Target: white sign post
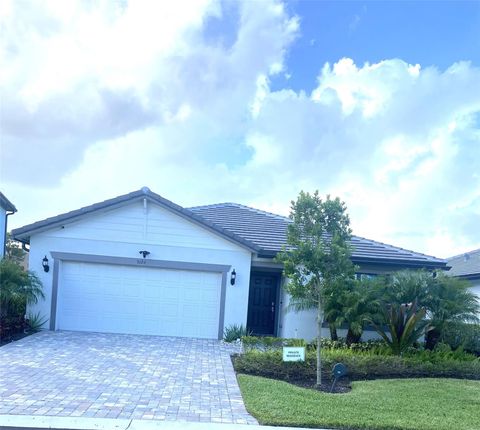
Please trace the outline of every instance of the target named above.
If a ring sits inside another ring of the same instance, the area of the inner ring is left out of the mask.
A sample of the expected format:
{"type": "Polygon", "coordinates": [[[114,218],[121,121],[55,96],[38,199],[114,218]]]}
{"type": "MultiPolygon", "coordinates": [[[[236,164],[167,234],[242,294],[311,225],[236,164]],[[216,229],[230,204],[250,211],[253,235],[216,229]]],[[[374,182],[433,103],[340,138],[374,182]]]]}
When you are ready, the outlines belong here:
{"type": "Polygon", "coordinates": [[[283,360],[284,362],[291,361],[305,361],[305,347],[283,347],[283,360]]]}

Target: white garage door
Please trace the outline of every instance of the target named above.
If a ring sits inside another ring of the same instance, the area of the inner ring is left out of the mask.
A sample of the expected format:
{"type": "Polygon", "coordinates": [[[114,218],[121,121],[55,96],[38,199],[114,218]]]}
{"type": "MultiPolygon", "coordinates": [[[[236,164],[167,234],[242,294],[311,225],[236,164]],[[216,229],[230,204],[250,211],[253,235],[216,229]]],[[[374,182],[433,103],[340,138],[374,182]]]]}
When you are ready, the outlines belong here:
{"type": "Polygon", "coordinates": [[[217,338],[219,325],[221,284],[221,274],[217,273],[102,264],[62,262],[58,288],[57,315],[57,329],[88,331],[208,338],[217,338]]]}

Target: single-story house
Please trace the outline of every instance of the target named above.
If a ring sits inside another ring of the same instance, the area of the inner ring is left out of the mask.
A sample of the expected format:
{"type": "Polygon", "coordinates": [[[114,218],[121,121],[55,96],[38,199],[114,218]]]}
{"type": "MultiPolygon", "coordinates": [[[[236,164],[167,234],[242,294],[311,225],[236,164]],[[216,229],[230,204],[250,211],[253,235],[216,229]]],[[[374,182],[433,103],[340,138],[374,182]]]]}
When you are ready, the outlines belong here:
{"type": "Polygon", "coordinates": [[[447,273],[448,275],[469,281],[471,284],[471,290],[480,298],[480,249],[478,249],[451,257],[447,259],[447,264],[452,267],[447,273]]]}
{"type": "MultiPolygon", "coordinates": [[[[311,338],[315,335],[315,312],[287,312],[288,297],[283,290],[282,266],[273,260],[286,242],[288,218],[235,203],[226,203],[184,208],[156,194],[145,187],[140,190],[22,227],[13,231],[14,238],[30,246],[29,259],[30,269],[36,271],[44,285],[46,298],[29,310],[48,317],[50,330],[71,330],[126,333],[207,338],[221,338],[225,327],[241,323],[256,334],[311,338]]],[[[444,269],[448,263],[444,260],[363,238],[354,235],[352,259],[363,274],[380,274],[406,268],[444,269]]]]}
{"type": "Polygon", "coordinates": [[[6,247],[7,231],[8,217],[18,211],[13,204],[8,200],[4,194],[0,192],[0,260],[5,254],[6,247]]]}

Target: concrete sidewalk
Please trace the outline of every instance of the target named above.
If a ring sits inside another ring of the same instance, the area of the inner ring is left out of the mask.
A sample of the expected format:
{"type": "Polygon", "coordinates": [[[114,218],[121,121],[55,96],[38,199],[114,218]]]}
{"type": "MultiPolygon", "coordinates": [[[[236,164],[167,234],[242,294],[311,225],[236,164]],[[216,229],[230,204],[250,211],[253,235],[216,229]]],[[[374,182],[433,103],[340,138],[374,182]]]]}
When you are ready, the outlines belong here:
{"type": "MultiPolygon", "coordinates": [[[[191,422],[183,421],[150,421],[134,419],[83,418],[79,417],[62,417],[40,416],[14,415],[0,415],[0,430],[43,430],[47,429],[66,430],[176,430],[252,430],[252,426],[243,424],[219,423],[191,422]]],[[[298,428],[286,427],[282,427],[260,426],[261,429],[280,430],[298,430],[298,428]]]]}

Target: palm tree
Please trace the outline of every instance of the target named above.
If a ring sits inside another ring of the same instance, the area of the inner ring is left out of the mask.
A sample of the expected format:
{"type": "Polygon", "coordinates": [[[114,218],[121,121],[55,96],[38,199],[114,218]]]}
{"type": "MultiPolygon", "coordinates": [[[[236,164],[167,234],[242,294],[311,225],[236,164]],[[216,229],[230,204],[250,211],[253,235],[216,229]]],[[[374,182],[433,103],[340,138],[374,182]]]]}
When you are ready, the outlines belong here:
{"type": "Polygon", "coordinates": [[[377,289],[378,281],[374,279],[357,279],[350,282],[349,287],[342,295],[339,299],[341,303],[340,311],[336,320],[337,325],[346,324],[348,328],[346,338],[347,345],[354,343],[358,343],[360,340],[367,322],[377,315],[379,311],[377,296],[377,289]]]}
{"type": "Polygon", "coordinates": [[[478,321],[478,314],[480,310],[479,302],[474,294],[470,291],[468,282],[447,276],[441,272],[428,272],[424,270],[404,270],[395,273],[386,278],[384,284],[378,286],[378,294],[384,302],[399,305],[416,302],[419,308],[425,308],[426,312],[425,318],[429,321],[429,329],[426,333],[426,348],[433,349],[441,337],[447,323],[459,321],[461,322],[478,321]]]}
{"type": "Polygon", "coordinates": [[[426,299],[427,317],[430,321],[431,330],[426,334],[426,349],[433,349],[440,339],[448,323],[457,322],[479,322],[480,303],[477,297],[469,288],[470,286],[468,282],[444,275],[443,273],[438,273],[430,285],[426,299]]]}

